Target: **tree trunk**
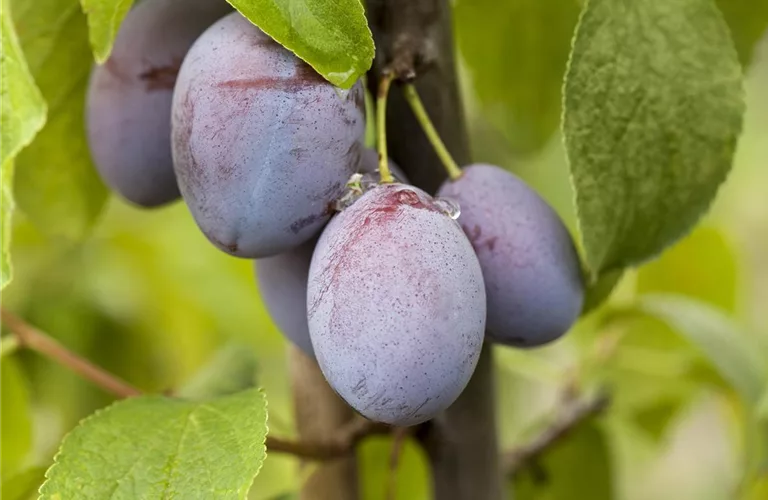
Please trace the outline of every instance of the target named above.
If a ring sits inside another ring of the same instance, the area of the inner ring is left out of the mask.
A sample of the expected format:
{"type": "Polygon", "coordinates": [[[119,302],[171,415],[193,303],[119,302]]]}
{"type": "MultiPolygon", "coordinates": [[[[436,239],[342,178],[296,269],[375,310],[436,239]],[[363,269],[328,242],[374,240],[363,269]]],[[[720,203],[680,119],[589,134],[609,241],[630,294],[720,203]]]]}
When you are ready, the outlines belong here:
{"type": "MultiPolygon", "coordinates": [[[[469,146],[456,76],[450,0],[368,0],[368,18],[377,48],[375,65],[370,74],[369,86],[375,96],[378,79],[384,66],[393,67],[402,76],[400,65],[410,58],[416,67],[416,87],[437,130],[456,161],[461,165],[469,162],[469,146]],[[424,66],[422,75],[419,65],[424,66]]],[[[430,423],[425,432],[420,434],[431,463],[433,486],[436,500],[498,500],[504,497],[499,464],[495,414],[492,349],[486,344],[472,379],[464,392],[450,408],[430,423]]],[[[396,85],[392,90],[387,111],[387,139],[389,152],[393,160],[402,168],[413,184],[434,193],[447,176],[444,168],[396,85]]]]}
{"type": "MultiPolygon", "coordinates": [[[[289,348],[289,364],[291,377],[293,384],[293,397],[299,439],[316,442],[324,440],[353,418],[354,414],[350,407],[333,391],[326,381],[316,362],[308,357],[292,344],[289,348]]],[[[358,498],[358,486],[355,454],[334,460],[301,465],[315,468],[301,488],[300,500],[354,500],[358,498]]]]}

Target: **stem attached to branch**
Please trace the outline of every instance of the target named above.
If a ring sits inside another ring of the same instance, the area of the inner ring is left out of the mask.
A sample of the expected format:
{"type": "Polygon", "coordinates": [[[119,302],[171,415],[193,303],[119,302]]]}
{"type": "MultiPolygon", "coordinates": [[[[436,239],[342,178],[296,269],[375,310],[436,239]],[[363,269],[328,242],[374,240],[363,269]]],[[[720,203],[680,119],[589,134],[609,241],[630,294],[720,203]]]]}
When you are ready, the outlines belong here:
{"type": "Polygon", "coordinates": [[[450,179],[455,180],[461,176],[462,172],[460,168],[453,158],[440,137],[427,113],[415,87],[413,84],[405,84],[403,87],[404,96],[414,113],[429,141],[443,164],[450,179]]]}
{"type": "Polygon", "coordinates": [[[386,112],[387,100],[391,83],[393,78],[392,74],[383,74],[379,85],[377,95],[376,117],[377,129],[377,142],[379,161],[379,170],[381,183],[392,183],[394,180],[389,168],[388,159],[386,135],[386,112]]]}
{"type": "Polygon", "coordinates": [[[351,456],[360,441],[369,436],[390,433],[391,427],[387,425],[372,422],[361,417],[356,417],[345,425],[340,427],[323,441],[294,441],[273,437],[267,437],[267,447],[270,452],[277,453],[284,453],[311,460],[331,460],[351,456]]]}

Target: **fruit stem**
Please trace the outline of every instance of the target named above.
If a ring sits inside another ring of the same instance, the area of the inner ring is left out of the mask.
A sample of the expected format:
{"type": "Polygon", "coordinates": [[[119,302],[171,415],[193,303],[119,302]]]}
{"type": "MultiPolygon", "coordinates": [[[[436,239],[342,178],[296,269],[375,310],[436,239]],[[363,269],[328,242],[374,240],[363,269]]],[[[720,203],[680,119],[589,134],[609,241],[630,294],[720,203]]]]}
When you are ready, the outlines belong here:
{"type": "Polygon", "coordinates": [[[393,183],[394,179],[389,169],[386,138],[386,112],[387,100],[390,86],[393,78],[392,74],[388,73],[383,75],[380,81],[377,94],[377,99],[376,114],[377,124],[376,128],[377,134],[377,145],[379,157],[379,165],[380,181],[382,184],[387,183],[393,183]]]}
{"type": "Polygon", "coordinates": [[[403,89],[406,100],[410,106],[433,148],[443,164],[451,180],[456,180],[462,175],[462,171],[450,154],[435,128],[425,109],[421,100],[413,84],[404,84],[403,89]]]}

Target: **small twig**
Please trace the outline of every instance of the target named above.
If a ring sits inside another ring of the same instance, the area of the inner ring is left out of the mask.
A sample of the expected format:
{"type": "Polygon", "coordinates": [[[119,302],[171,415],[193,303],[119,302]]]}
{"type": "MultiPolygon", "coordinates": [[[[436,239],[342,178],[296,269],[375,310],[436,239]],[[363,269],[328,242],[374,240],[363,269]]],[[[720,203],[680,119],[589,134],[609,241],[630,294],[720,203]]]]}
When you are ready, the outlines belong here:
{"type": "Polygon", "coordinates": [[[353,420],[347,425],[337,430],[335,434],[326,441],[311,442],[307,441],[294,441],[268,436],[266,440],[266,445],[269,452],[290,454],[301,458],[317,460],[326,460],[342,457],[354,451],[357,444],[366,437],[376,434],[385,434],[389,432],[391,427],[387,425],[370,421],[360,417],[353,420]]]}
{"type": "Polygon", "coordinates": [[[399,462],[402,452],[402,448],[409,433],[412,429],[408,427],[397,427],[392,430],[392,436],[393,438],[389,464],[389,471],[385,498],[388,500],[395,500],[397,492],[397,474],[399,462]]]}
{"type": "MultiPolygon", "coordinates": [[[[0,317],[3,323],[13,333],[13,337],[3,337],[3,348],[11,344],[9,339],[15,338],[19,347],[27,348],[54,360],[114,395],[124,398],[141,395],[141,391],[137,389],[65,348],[45,333],[32,326],[14,314],[4,309],[0,309],[0,317]]],[[[361,417],[341,428],[325,442],[312,442],[292,441],[270,436],[265,439],[269,452],[285,453],[308,459],[324,460],[341,457],[352,452],[359,441],[372,434],[383,434],[390,431],[390,426],[369,421],[361,417]]]]}
{"type": "Polygon", "coordinates": [[[122,380],[70,351],[46,334],[27,323],[12,313],[4,309],[0,309],[0,317],[2,321],[16,337],[20,346],[37,352],[53,360],[66,367],[109,392],[123,398],[141,395],[140,391],[122,380]]]}
{"type": "Polygon", "coordinates": [[[546,451],[566,436],[569,432],[588,419],[604,411],[610,402],[607,394],[602,393],[592,398],[579,400],[565,406],[554,422],[529,442],[516,447],[504,453],[502,459],[503,469],[508,477],[512,477],[529,464],[534,463],[546,451]]]}

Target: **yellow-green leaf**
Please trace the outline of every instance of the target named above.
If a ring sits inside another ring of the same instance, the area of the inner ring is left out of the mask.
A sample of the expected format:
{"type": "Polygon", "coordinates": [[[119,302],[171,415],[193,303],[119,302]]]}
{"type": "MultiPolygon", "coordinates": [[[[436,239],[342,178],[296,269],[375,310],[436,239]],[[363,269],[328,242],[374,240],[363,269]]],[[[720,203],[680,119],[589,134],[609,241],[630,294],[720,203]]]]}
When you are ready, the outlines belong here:
{"type": "Polygon", "coordinates": [[[133,0],[79,0],[88,19],[89,35],[90,42],[96,61],[100,63],[106,61],[109,56],[114,41],[122,21],[132,5],[133,0]]]}
{"type": "Polygon", "coordinates": [[[13,0],[13,15],[21,44],[33,75],[48,105],[48,121],[34,141],[20,153],[16,160],[15,181],[15,194],[19,207],[42,232],[76,241],[86,235],[100,213],[107,196],[107,191],[93,167],[86,139],[84,121],[86,88],[93,60],[88,42],[88,35],[85,17],[77,0],[38,0],[31,2],[13,0]]]}
{"type": "Polygon", "coordinates": [[[14,207],[12,188],[14,159],[21,149],[28,145],[45,123],[46,113],[46,105],[41,93],[35,84],[22,51],[11,16],[10,0],[2,0],[2,10],[0,10],[0,23],[2,27],[2,54],[0,58],[0,158],[0,211],[0,239],[0,289],[10,282],[12,272],[10,258],[11,217],[14,207]]]}
{"type": "Polygon", "coordinates": [[[265,439],[267,428],[266,400],[261,389],[252,389],[205,402],[193,402],[154,396],[144,396],[121,401],[97,413],[85,420],[66,437],[41,489],[40,500],[54,500],[84,498],[95,499],[177,498],[182,499],[244,499],[266,456],[265,439]]]}
{"type": "Polygon", "coordinates": [[[753,406],[758,404],[768,378],[768,361],[762,355],[753,338],[739,328],[723,313],[703,302],[672,294],[649,294],[641,297],[638,306],[639,311],[662,321],[698,348],[726,382],[738,393],[745,402],[753,406]]]}
{"type": "Polygon", "coordinates": [[[637,289],[638,293],[660,292],[677,293],[706,302],[726,311],[733,311],[736,304],[736,297],[738,272],[736,260],[733,250],[724,236],[716,227],[699,227],[692,233],[666,252],[657,260],[644,265],[637,274],[637,289]]]}
{"type": "Polygon", "coordinates": [[[472,77],[473,88],[488,120],[502,132],[506,141],[515,151],[532,152],[542,147],[555,134],[561,115],[561,95],[562,83],[574,28],[578,18],[578,0],[456,0],[454,10],[458,46],[472,77]]]}
{"type": "Polygon", "coordinates": [[[5,357],[0,366],[0,382],[3,388],[0,393],[1,423],[2,440],[0,446],[0,472],[4,479],[20,470],[30,450],[32,442],[32,431],[29,394],[23,374],[16,360],[11,357],[5,357]]]}

